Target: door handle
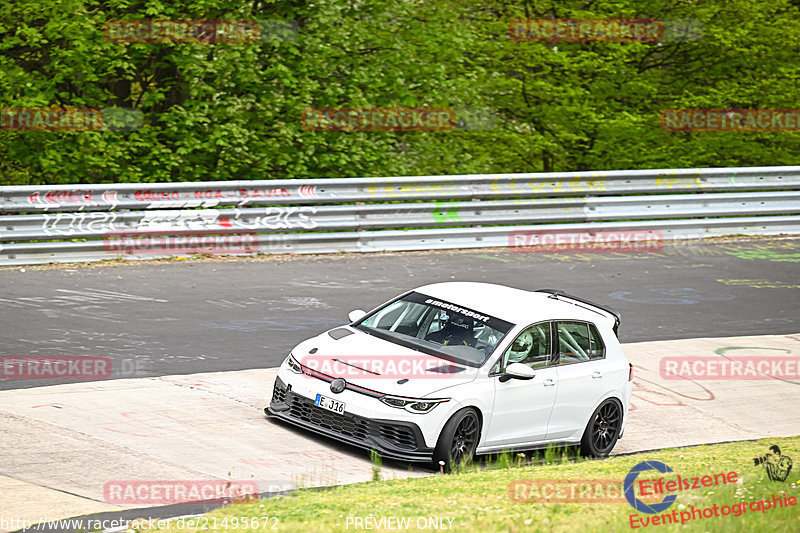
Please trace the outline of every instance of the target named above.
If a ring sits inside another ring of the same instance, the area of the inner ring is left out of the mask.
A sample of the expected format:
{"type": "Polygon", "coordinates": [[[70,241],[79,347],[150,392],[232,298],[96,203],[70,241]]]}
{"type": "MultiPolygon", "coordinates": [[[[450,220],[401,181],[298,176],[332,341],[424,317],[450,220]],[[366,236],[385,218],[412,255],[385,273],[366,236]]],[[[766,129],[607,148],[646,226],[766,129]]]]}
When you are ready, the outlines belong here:
{"type": "Polygon", "coordinates": [[[599,371],[594,371],[592,374],[592,378],[594,379],[598,379],[602,378],[602,373],[599,371]]]}
{"type": "Polygon", "coordinates": [[[543,381],[544,386],[547,387],[553,386],[555,385],[555,381],[553,380],[554,379],[548,378],[543,381]]]}

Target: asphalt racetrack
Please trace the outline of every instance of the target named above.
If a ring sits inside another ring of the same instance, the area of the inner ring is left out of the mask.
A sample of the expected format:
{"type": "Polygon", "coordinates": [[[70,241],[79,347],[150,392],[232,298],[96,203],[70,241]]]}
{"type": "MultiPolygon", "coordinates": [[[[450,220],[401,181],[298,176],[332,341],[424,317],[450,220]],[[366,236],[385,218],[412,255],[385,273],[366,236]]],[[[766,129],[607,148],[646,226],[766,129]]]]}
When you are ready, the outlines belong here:
{"type": "MultiPolygon", "coordinates": [[[[622,313],[621,341],[634,370],[633,390],[624,438],[615,446],[614,454],[734,440],[793,435],[800,433],[800,420],[792,409],[763,409],[767,406],[792,406],[797,398],[797,380],[776,376],[744,380],[675,380],[661,371],[662,360],[676,356],[724,361],[730,352],[747,357],[797,357],[800,327],[796,312],[800,239],[749,239],[671,244],[656,254],[542,254],[497,250],[249,258],[0,269],[0,356],[110,356],[112,379],[87,380],[23,379],[5,376],[0,390],[0,507],[3,517],[35,523],[84,515],[133,518],[178,516],[208,510],[189,503],[157,507],[152,503],[122,504],[109,498],[104,486],[122,480],[196,480],[203,483],[231,479],[254,480],[262,492],[367,481],[374,475],[368,453],[264,417],[263,409],[270,397],[278,365],[297,342],[346,321],[348,310],[368,309],[405,290],[436,281],[489,281],[528,289],[557,288],[613,306],[622,313]]],[[[432,475],[430,467],[386,460],[380,474],[388,478],[432,475]]]]}
{"type": "MultiPolygon", "coordinates": [[[[276,367],[296,343],[346,321],[348,311],[358,308],[368,310],[404,291],[428,283],[453,280],[493,282],[526,289],[557,288],[612,306],[623,315],[620,337],[623,343],[687,338],[798,333],[798,291],[800,287],[800,239],[734,239],[671,243],[656,253],[624,253],[540,254],[498,249],[484,250],[210,259],[79,266],[11,267],[0,269],[0,353],[4,356],[98,355],[112,358],[112,378],[148,377],[276,367]]],[[[58,384],[59,380],[1,379],[0,390],[58,384]]]]}

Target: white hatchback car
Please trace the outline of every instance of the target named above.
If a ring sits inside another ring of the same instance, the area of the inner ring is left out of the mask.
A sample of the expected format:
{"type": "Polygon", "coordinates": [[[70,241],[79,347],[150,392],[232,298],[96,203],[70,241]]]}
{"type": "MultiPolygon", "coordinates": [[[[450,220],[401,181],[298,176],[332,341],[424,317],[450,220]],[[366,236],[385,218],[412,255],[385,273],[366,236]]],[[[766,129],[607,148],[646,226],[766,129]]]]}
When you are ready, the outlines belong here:
{"type": "Polygon", "coordinates": [[[445,461],[447,468],[477,454],[540,448],[549,445],[580,445],[582,455],[607,456],[623,433],[632,389],[632,368],[616,339],[620,316],[608,308],[556,290],[527,291],[488,283],[450,282],[429,285],[407,292],[370,312],[351,311],[349,325],[335,328],[296,346],[279,369],[269,407],[265,409],[268,415],[389,457],[409,461],[445,461]]]}

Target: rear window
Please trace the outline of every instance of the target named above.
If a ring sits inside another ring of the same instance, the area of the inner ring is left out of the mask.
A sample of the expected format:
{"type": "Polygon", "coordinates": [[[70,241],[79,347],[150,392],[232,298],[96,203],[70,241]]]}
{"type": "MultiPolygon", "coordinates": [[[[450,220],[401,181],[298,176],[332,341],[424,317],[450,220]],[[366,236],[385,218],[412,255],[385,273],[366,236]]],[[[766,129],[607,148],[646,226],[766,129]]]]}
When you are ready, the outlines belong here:
{"type": "Polygon", "coordinates": [[[605,348],[600,335],[595,325],[587,322],[561,321],[557,323],[558,341],[559,364],[569,364],[600,359],[605,357],[605,348]]]}

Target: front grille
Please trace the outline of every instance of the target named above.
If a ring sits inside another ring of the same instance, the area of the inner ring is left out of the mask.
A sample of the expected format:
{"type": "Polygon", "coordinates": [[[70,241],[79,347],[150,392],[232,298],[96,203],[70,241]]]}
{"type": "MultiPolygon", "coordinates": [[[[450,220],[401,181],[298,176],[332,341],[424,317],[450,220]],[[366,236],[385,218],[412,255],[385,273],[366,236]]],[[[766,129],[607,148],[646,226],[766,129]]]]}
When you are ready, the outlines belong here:
{"type": "Polygon", "coordinates": [[[411,427],[374,421],[366,418],[351,414],[340,415],[317,407],[311,400],[293,393],[288,393],[289,416],[313,425],[359,441],[369,441],[369,437],[378,437],[389,442],[397,448],[405,450],[415,450],[418,446],[417,437],[411,427]]]}
{"type": "Polygon", "coordinates": [[[311,401],[293,394],[291,401],[290,415],[302,420],[323,428],[333,431],[342,435],[360,440],[365,440],[369,434],[369,421],[360,417],[341,415],[316,407],[311,401]]]}

